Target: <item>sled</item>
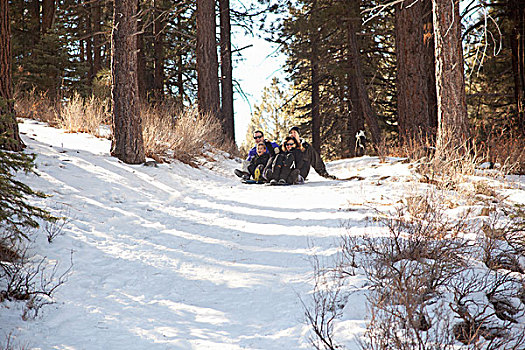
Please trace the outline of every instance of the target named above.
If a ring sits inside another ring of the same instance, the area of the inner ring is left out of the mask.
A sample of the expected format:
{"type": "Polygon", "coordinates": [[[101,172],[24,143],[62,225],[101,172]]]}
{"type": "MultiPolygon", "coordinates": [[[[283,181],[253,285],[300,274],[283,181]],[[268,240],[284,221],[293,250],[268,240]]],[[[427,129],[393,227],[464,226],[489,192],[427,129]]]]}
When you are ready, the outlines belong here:
{"type": "Polygon", "coordinates": [[[249,180],[242,180],[242,183],[247,184],[264,184],[264,182],[260,181],[256,181],[251,179],[249,180]]]}

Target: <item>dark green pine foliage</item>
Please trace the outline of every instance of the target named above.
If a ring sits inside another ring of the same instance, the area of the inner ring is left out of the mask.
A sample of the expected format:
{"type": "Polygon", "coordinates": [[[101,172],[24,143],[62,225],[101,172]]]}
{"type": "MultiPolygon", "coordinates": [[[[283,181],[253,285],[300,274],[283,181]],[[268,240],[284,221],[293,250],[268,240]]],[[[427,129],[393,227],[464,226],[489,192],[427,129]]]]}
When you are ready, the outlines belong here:
{"type": "Polygon", "coordinates": [[[73,0],[64,0],[57,3],[53,26],[46,32],[42,34],[38,20],[31,19],[36,15],[31,16],[31,2],[27,1],[13,2],[11,14],[13,70],[13,82],[18,91],[24,92],[34,90],[46,93],[51,99],[75,90],[85,96],[90,89],[87,79],[88,66],[81,54],[78,39],[86,35],[85,30],[80,25],[82,18],[81,7],[77,6],[73,0]]]}
{"type": "MultiPolygon", "coordinates": [[[[16,173],[20,171],[28,172],[32,172],[34,167],[34,160],[35,156],[20,152],[16,152],[6,151],[0,148],[0,244],[7,248],[13,247],[25,239],[28,239],[27,232],[28,228],[34,228],[38,227],[38,219],[51,220],[55,220],[46,211],[30,204],[28,201],[29,196],[46,197],[43,193],[33,190],[27,185],[16,179],[16,173]]],[[[5,135],[0,135],[0,144],[7,144],[9,141],[5,135]]],[[[6,103],[5,99],[0,98],[0,111],[6,103]]],[[[7,117],[3,114],[0,118],[7,117]]]]}
{"type": "Polygon", "coordinates": [[[144,64],[143,81],[148,99],[152,99],[154,87],[155,39],[153,21],[160,22],[163,46],[164,90],[181,105],[195,100],[197,91],[195,49],[196,26],[195,5],[193,1],[180,1],[176,2],[155,0],[158,12],[151,11],[152,0],[141,1],[142,17],[141,22],[142,26],[143,56],[144,64]]]}
{"type": "MultiPolygon", "coordinates": [[[[322,152],[326,158],[338,158],[348,156],[345,139],[356,136],[347,131],[347,126],[352,115],[351,91],[349,85],[347,25],[345,13],[348,13],[348,3],[335,0],[317,0],[313,9],[314,0],[301,0],[288,8],[288,14],[276,32],[274,26],[267,32],[274,32],[270,40],[281,44],[283,53],[287,56],[286,68],[294,89],[302,94],[301,99],[305,101],[312,101],[308,97],[311,93],[311,66],[310,55],[312,48],[312,36],[317,35],[315,48],[318,52],[319,66],[321,132],[322,152]]],[[[363,74],[373,109],[380,118],[379,123],[385,133],[394,137],[397,129],[395,87],[395,62],[393,28],[393,14],[386,10],[382,16],[367,21],[358,36],[363,74]]],[[[310,137],[311,121],[311,106],[309,102],[299,107],[302,111],[302,129],[305,136],[310,137]]],[[[361,13],[366,13],[367,8],[373,7],[374,3],[366,2],[366,6],[362,2],[361,13]]]]}
{"type": "Polygon", "coordinates": [[[492,132],[500,132],[504,130],[513,130],[513,117],[516,113],[516,106],[514,96],[514,79],[512,67],[511,35],[513,28],[513,24],[509,17],[505,6],[486,7],[487,15],[494,20],[485,22],[485,15],[479,8],[468,18],[467,27],[464,37],[465,48],[467,101],[470,119],[483,138],[492,132]]]}

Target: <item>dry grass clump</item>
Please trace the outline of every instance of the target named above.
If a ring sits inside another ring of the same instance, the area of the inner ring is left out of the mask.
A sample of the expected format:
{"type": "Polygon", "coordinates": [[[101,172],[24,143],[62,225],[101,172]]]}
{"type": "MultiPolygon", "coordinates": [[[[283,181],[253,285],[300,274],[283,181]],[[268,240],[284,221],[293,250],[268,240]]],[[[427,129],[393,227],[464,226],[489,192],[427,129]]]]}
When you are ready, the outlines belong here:
{"type": "Polygon", "coordinates": [[[210,115],[200,115],[196,108],[186,109],[184,112],[172,105],[167,104],[159,106],[143,106],[141,112],[143,123],[143,130],[145,150],[147,156],[159,160],[166,160],[171,157],[192,165],[196,157],[201,156],[207,144],[217,147],[222,147],[224,143],[224,137],[222,133],[222,128],[218,120],[210,115]]]}
{"type": "Polygon", "coordinates": [[[511,133],[504,133],[502,132],[497,135],[493,135],[486,141],[484,145],[486,149],[486,158],[493,163],[497,163],[501,165],[505,173],[510,173],[523,175],[525,172],[525,135],[514,135],[511,133]]]}
{"type": "Polygon", "coordinates": [[[58,107],[56,103],[49,98],[45,93],[33,90],[28,92],[21,92],[19,91],[15,92],[15,110],[17,117],[23,117],[41,121],[47,123],[52,126],[57,126],[57,118],[56,118],[58,107]]]}
{"type": "Polygon", "coordinates": [[[71,98],[70,98],[63,103],[57,116],[58,125],[69,132],[86,132],[98,137],[103,137],[104,133],[101,131],[100,126],[109,124],[111,119],[109,102],[105,100],[100,99],[93,96],[89,98],[84,98],[77,93],[74,93],[71,98]]]}

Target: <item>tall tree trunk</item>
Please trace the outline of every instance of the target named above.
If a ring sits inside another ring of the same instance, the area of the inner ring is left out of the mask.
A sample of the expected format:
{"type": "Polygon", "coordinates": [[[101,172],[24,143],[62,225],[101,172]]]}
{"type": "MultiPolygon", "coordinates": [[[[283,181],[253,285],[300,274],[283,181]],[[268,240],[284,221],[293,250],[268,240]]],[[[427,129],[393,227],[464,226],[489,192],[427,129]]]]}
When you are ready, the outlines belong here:
{"type": "MultiPolygon", "coordinates": [[[[349,97],[349,108],[350,112],[346,127],[346,154],[350,157],[356,156],[356,135],[360,130],[364,130],[364,113],[360,102],[358,82],[358,67],[356,66],[360,59],[354,56],[360,52],[354,48],[352,50],[348,50],[347,60],[348,70],[348,87],[350,96],[349,97]]],[[[349,48],[355,46],[359,47],[357,43],[352,43],[355,38],[355,28],[359,28],[361,20],[360,9],[359,2],[355,1],[352,5],[347,6],[347,21],[352,21],[353,23],[348,23],[346,26],[346,36],[349,48]]]]}
{"type": "Polygon", "coordinates": [[[199,112],[202,114],[210,114],[218,118],[220,111],[218,72],[218,63],[216,39],[215,4],[215,0],[197,0],[197,42],[196,53],[198,84],[198,100],[199,112]]]}
{"type": "MultiPolygon", "coordinates": [[[[138,33],[136,34],[137,40],[137,78],[139,101],[144,103],[148,97],[148,90],[147,86],[146,67],[145,46],[144,41],[145,36],[144,32],[145,32],[144,24],[141,19],[138,23],[138,33]]],[[[140,2],[139,5],[139,12],[145,9],[140,8],[140,2]]]]}
{"type": "Polygon", "coordinates": [[[468,124],[463,62],[463,52],[461,44],[461,29],[458,0],[433,0],[434,29],[435,39],[436,73],[436,84],[438,115],[438,126],[437,145],[439,150],[445,150],[460,149],[470,137],[468,124]]]}
{"type": "Polygon", "coordinates": [[[435,58],[435,45],[433,25],[432,0],[423,0],[423,22],[424,30],[423,34],[424,40],[423,61],[425,66],[424,71],[425,77],[427,81],[427,87],[428,115],[430,119],[431,134],[429,135],[434,142],[435,140],[438,125],[437,110],[436,79],[435,70],[436,63],[435,58]]]}
{"type": "Polygon", "coordinates": [[[95,76],[102,69],[101,50],[102,42],[101,37],[102,39],[101,32],[101,6],[100,1],[92,4],[92,13],[91,13],[93,29],[93,70],[95,76]]]}
{"type": "Polygon", "coordinates": [[[88,85],[91,85],[94,77],[93,54],[93,33],[91,17],[92,12],[91,9],[91,3],[89,3],[84,5],[84,9],[85,17],[84,15],[85,30],[84,35],[86,38],[86,61],[89,67],[88,74],[88,85]]]}
{"type": "Polygon", "coordinates": [[[54,0],[42,0],[42,34],[48,33],[49,28],[50,30],[54,22],[56,5],[54,0]]]}
{"type": "MultiPolygon", "coordinates": [[[[184,70],[183,53],[180,48],[176,54],[176,60],[177,74],[176,85],[178,89],[178,96],[180,108],[184,108],[184,79],[183,72],[184,70]]],[[[180,26],[182,22],[182,17],[179,13],[177,20],[177,24],[180,26]]],[[[183,39],[180,33],[177,37],[177,41],[180,43],[183,39]]]]}
{"type": "Polygon", "coordinates": [[[395,31],[397,66],[397,106],[400,141],[404,143],[415,141],[419,144],[427,138],[431,131],[429,111],[428,90],[431,89],[435,90],[435,86],[428,86],[427,71],[424,37],[424,24],[423,20],[424,10],[423,0],[415,2],[397,4],[395,10],[395,31]]]}
{"type": "Polygon", "coordinates": [[[154,12],[153,32],[154,36],[154,77],[153,81],[154,97],[156,101],[161,101],[164,91],[164,36],[165,34],[163,29],[165,22],[162,18],[162,0],[153,0],[154,12]]]}
{"type": "Polygon", "coordinates": [[[25,146],[20,137],[18,127],[15,116],[12,88],[11,69],[11,50],[10,41],[11,35],[9,17],[9,7],[8,0],[0,0],[0,148],[5,150],[14,151],[21,151],[25,146]]]}
{"type": "MultiPolygon", "coordinates": [[[[360,21],[349,20],[348,23],[348,58],[349,62],[355,69],[355,78],[359,103],[364,116],[370,134],[372,139],[372,142],[376,147],[380,147],[381,134],[378,122],[378,119],[371,105],[363,75],[360,57],[360,53],[357,40],[357,34],[360,30],[361,26],[360,21]]],[[[349,6],[355,6],[354,3],[359,3],[354,1],[349,6]]]]}
{"type": "Polygon", "coordinates": [[[315,37],[312,41],[311,54],[311,90],[311,107],[312,129],[312,145],[315,150],[320,154],[321,150],[321,146],[320,131],[321,127],[320,116],[320,85],[319,62],[318,51],[317,49],[318,41],[315,37]]]}
{"type": "Polygon", "coordinates": [[[137,18],[138,0],[114,0],[114,7],[112,41],[112,69],[113,131],[114,135],[112,142],[111,154],[126,163],[137,164],[145,161],[142,127],[142,123],[140,115],[137,76],[137,18]]]}
{"type": "Polygon", "coordinates": [[[31,24],[30,26],[30,30],[33,31],[33,45],[37,45],[40,40],[41,28],[40,5],[40,0],[31,0],[30,4],[29,5],[29,15],[31,24]]]}
{"type": "MultiPolygon", "coordinates": [[[[310,81],[311,89],[311,121],[312,145],[315,151],[319,154],[321,153],[321,139],[320,135],[321,131],[320,110],[320,85],[319,62],[319,55],[318,51],[319,39],[319,33],[316,25],[312,23],[312,25],[310,36],[310,50],[311,82],[310,81]]],[[[313,0],[311,12],[313,16],[317,11],[317,0],[313,0]]],[[[314,22],[313,17],[311,15],[312,22],[314,22]]]]}
{"type": "Polygon", "coordinates": [[[519,131],[523,134],[525,134],[525,4],[520,0],[510,0],[508,4],[511,21],[513,26],[512,30],[511,39],[512,63],[514,82],[515,101],[517,113],[516,125],[519,131]]]}
{"type": "Polygon", "coordinates": [[[230,9],[229,0],[219,0],[220,20],[220,42],[221,64],[221,112],[223,119],[223,125],[227,140],[235,143],[234,118],[233,91],[232,64],[231,39],[230,9]]]}
{"type": "Polygon", "coordinates": [[[136,34],[137,38],[137,76],[138,90],[139,99],[142,103],[147,100],[146,76],[146,62],[144,44],[144,33],[136,34]]]}

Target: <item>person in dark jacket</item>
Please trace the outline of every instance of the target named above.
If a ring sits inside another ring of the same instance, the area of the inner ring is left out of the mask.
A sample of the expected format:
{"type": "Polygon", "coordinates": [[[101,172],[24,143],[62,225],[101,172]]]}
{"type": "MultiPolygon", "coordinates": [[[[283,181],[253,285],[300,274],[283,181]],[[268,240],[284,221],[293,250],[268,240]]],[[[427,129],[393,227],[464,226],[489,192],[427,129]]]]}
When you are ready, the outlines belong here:
{"type": "MultiPolygon", "coordinates": [[[[261,143],[257,144],[257,154],[251,159],[250,163],[247,168],[249,173],[253,178],[254,180],[258,182],[263,180],[262,173],[265,167],[270,159],[270,155],[267,151],[267,147],[266,147],[265,143],[261,142],[261,143]]],[[[251,177],[249,176],[246,178],[245,176],[243,179],[247,180],[251,177]]]]}
{"type": "Polygon", "coordinates": [[[303,165],[303,154],[299,148],[300,144],[292,137],[288,135],[282,145],[279,153],[269,161],[267,166],[264,171],[264,178],[272,184],[296,184],[303,183],[304,179],[300,175],[300,169],[303,165]]]}
{"type": "Polygon", "coordinates": [[[316,151],[309,143],[304,140],[300,138],[300,132],[298,127],[295,126],[290,129],[289,133],[290,137],[292,137],[299,143],[300,147],[299,147],[303,154],[303,162],[302,167],[299,168],[301,176],[305,179],[308,175],[310,170],[310,166],[314,168],[314,169],[320,176],[331,179],[336,179],[336,177],[327,173],[326,166],[320,156],[316,151]]]}
{"type": "MultiPolygon", "coordinates": [[[[279,146],[277,143],[264,139],[264,135],[262,131],[258,130],[253,133],[254,140],[256,144],[249,152],[245,164],[249,163],[257,154],[257,145],[261,142],[265,144],[266,148],[266,153],[268,153],[270,158],[275,156],[275,149],[279,150],[279,146]]],[[[245,165],[243,165],[243,170],[237,169],[234,170],[235,175],[244,179],[247,177],[249,178],[250,174],[245,165]]]]}

